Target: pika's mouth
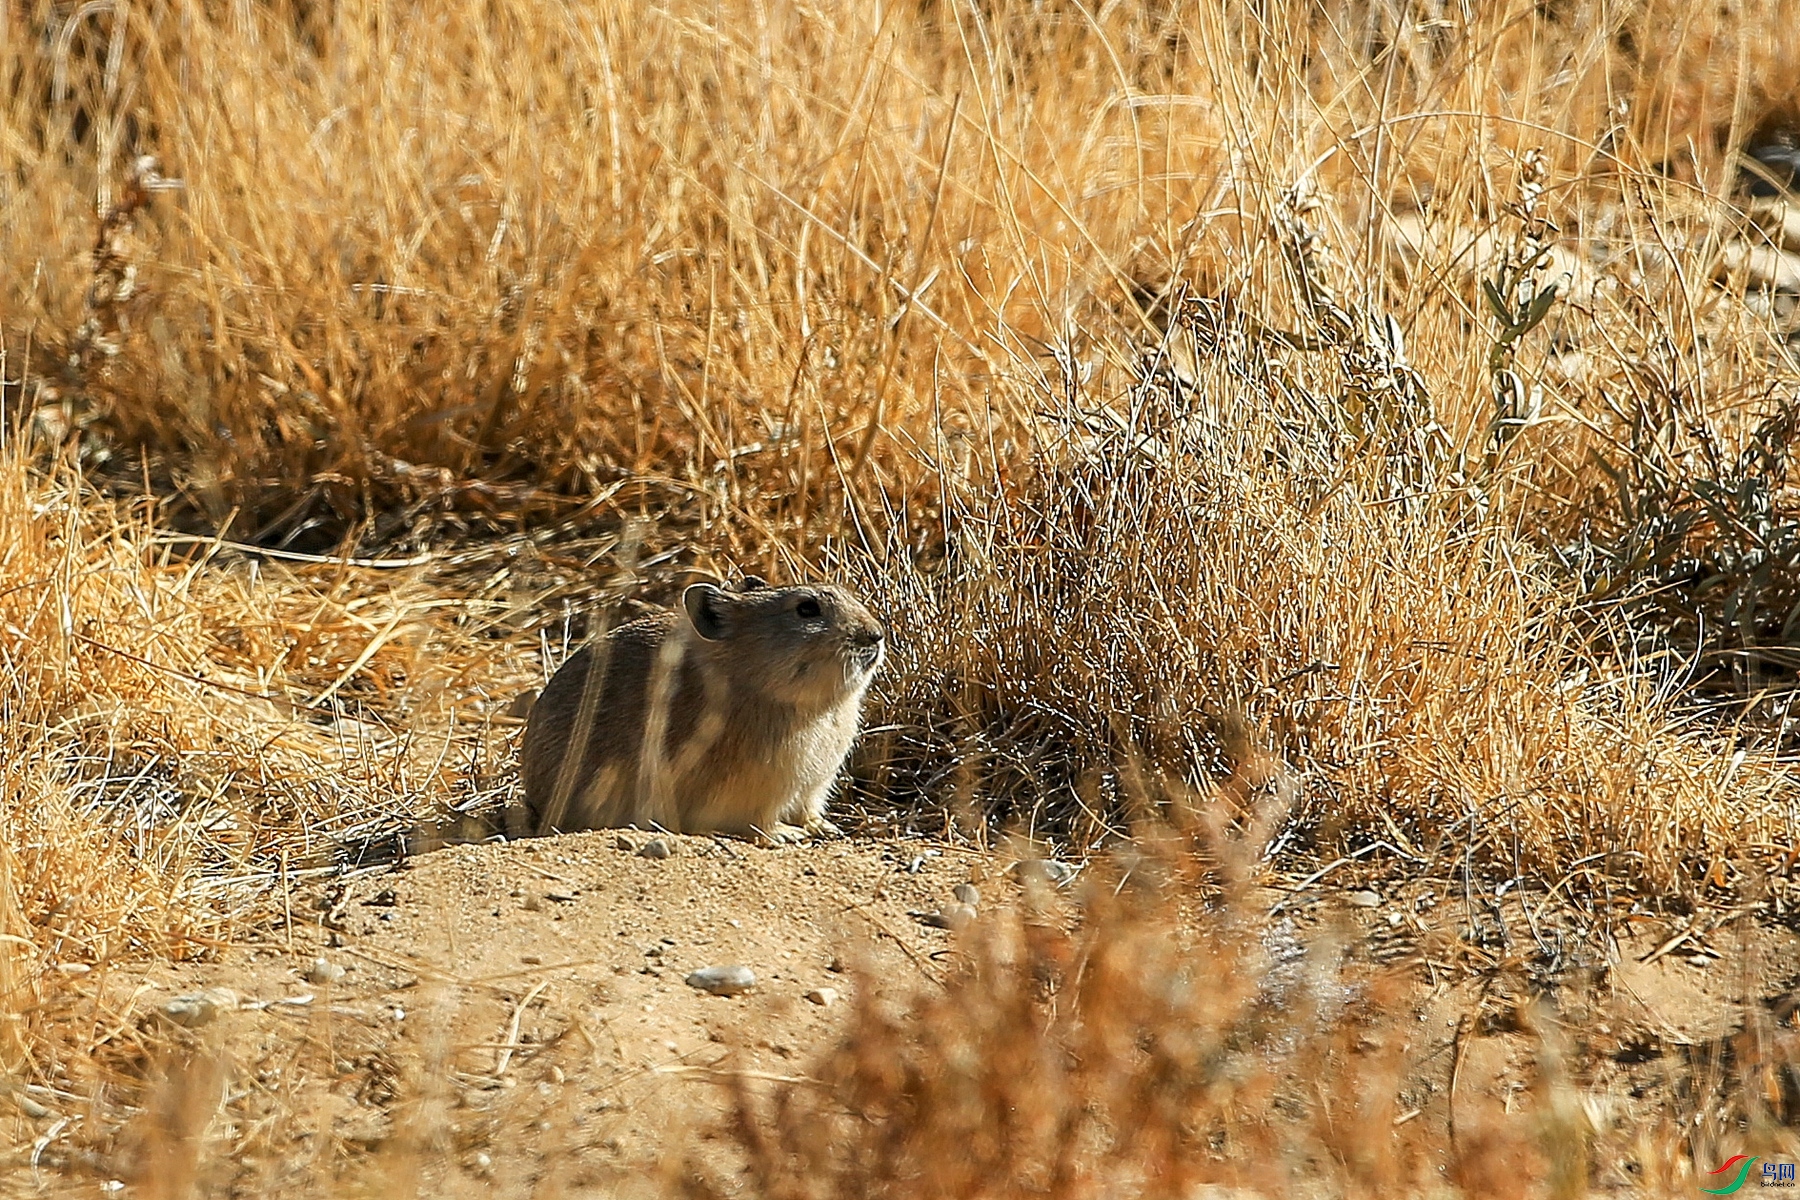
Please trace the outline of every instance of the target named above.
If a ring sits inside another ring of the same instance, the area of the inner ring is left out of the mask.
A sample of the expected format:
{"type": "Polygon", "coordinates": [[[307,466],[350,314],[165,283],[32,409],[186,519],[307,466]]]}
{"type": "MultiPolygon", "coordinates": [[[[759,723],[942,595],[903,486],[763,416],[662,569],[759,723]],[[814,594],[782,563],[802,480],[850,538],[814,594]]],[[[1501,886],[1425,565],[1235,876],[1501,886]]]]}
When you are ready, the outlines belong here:
{"type": "Polygon", "coordinates": [[[878,630],[869,630],[852,635],[848,641],[847,650],[850,661],[861,672],[871,674],[879,667],[884,655],[884,641],[882,633],[878,630]]]}

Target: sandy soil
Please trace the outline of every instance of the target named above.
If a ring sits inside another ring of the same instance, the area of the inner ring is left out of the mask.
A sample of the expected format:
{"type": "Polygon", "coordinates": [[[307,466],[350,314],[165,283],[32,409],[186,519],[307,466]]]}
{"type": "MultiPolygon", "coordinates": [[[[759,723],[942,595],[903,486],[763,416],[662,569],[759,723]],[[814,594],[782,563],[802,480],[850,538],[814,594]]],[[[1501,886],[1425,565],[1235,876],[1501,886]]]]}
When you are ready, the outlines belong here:
{"type": "MultiPolygon", "coordinates": [[[[190,1135],[206,1183],[266,1193],[273,1187],[314,1185],[349,1172],[384,1194],[408,1194],[425,1179],[436,1194],[602,1193],[654,1189],[657,1171],[681,1169],[680,1151],[728,1110],[727,1078],[792,1077],[840,1031],[861,985],[908,992],[938,977],[951,934],[919,919],[954,902],[954,886],[973,881],[995,900],[1015,887],[996,873],[1007,862],[933,843],[845,841],[772,849],[727,839],[664,836],[668,859],[640,855],[649,836],[591,833],[502,845],[456,845],[337,884],[294,892],[291,912],[205,963],[116,972],[95,987],[130,992],[129,1007],[191,1047],[191,1063],[167,1092],[165,1127],[127,1132],[110,1162],[87,1162],[87,1171],[140,1176],[187,1169],[170,1133],[190,1135]],[[693,970],[747,965],[758,981],[747,995],[709,995],[685,984],[693,970]],[[214,988],[221,1012],[192,1029],[165,1030],[164,1005],[214,988]]],[[[86,1175],[78,1155],[63,1166],[86,1175]]],[[[39,1184],[66,1172],[40,1171],[39,1184]]]]}
{"type": "MultiPolygon", "coordinates": [[[[113,971],[91,985],[138,1023],[120,1025],[119,1046],[183,1046],[139,1060],[152,1085],[145,1114],[101,1152],[75,1153],[51,1135],[35,1170],[18,1172],[1,1191],[173,1195],[184,1177],[221,1192],[316,1194],[321,1187],[383,1195],[655,1195],[694,1154],[730,1166],[730,1146],[715,1136],[736,1082],[800,1078],[842,1032],[861,987],[903,998],[951,971],[956,935],[921,922],[967,881],[980,887],[983,921],[1019,901],[1004,858],[920,841],[845,840],[774,850],[726,839],[667,837],[668,859],[644,857],[645,834],[597,833],[496,845],[459,845],[294,893],[288,911],[204,963],[113,971]],[[725,964],[751,967],[757,986],[735,998],[702,993],[684,982],[691,971],[725,964]],[[216,1015],[179,1028],[165,1016],[171,1001],[215,989],[216,1015]]],[[[1800,938],[1769,920],[1699,914],[1687,939],[1658,954],[1680,922],[1623,920],[1605,963],[1588,966],[1575,1050],[1598,1104],[1591,1119],[1622,1127],[1662,1104],[1684,1066],[1729,1044],[1748,1011],[1767,1011],[1793,983],[1800,938]]],[[[1331,924],[1352,931],[1352,954],[1406,978],[1409,1119],[1451,1123],[1480,1096],[1506,1104],[1526,1089],[1536,1044],[1519,1029],[1517,1002],[1530,990],[1525,975],[1453,969],[1449,962],[1471,944],[1461,904],[1425,882],[1381,894],[1359,887],[1297,896],[1269,924],[1276,941],[1331,924]]],[[[1549,915],[1502,908],[1489,935],[1524,959],[1565,933],[1549,915]]]]}

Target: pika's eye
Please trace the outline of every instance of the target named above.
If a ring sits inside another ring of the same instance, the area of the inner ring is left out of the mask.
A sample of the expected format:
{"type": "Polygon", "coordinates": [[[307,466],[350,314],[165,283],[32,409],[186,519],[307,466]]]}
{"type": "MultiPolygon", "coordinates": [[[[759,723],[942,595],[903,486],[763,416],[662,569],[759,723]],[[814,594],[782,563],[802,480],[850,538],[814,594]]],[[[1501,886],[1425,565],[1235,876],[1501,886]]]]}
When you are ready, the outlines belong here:
{"type": "Polygon", "coordinates": [[[821,615],[822,610],[817,600],[808,598],[800,601],[796,606],[795,611],[797,615],[805,619],[815,619],[821,615]]]}

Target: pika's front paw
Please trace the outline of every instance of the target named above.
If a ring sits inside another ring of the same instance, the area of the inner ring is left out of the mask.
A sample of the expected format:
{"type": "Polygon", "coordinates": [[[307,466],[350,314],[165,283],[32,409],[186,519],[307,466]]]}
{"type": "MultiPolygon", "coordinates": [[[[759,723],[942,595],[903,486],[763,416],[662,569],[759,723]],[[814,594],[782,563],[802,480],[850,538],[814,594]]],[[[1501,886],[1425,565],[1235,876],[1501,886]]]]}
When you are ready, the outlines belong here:
{"type": "Polygon", "coordinates": [[[810,840],[842,836],[842,832],[836,825],[822,817],[807,819],[801,826],[782,822],[775,823],[767,830],[757,830],[765,844],[773,846],[799,844],[810,840]]]}
{"type": "Polygon", "coordinates": [[[765,845],[778,846],[803,843],[810,837],[809,830],[800,826],[780,822],[772,824],[767,830],[758,830],[765,845]]]}

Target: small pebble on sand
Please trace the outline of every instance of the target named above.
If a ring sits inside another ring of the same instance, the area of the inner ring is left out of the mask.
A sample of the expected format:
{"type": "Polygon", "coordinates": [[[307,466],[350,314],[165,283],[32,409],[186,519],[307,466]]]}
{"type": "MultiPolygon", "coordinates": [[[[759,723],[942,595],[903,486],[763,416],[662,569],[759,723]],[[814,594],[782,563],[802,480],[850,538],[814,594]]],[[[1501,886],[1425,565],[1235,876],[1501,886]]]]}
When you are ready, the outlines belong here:
{"type": "Polygon", "coordinates": [[[1009,871],[1022,881],[1037,880],[1058,888],[1067,887],[1076,876],[1080,868],[1069,863],[1048,859],[1025,859],[1015,864],[1009,871]]]}
{"type": "Polygon", "coordinates": [[[951,930],[957,930],[965,928],[973,923],[978,915],[974,906],[962,903],[955,903],[945,906],[937,912],[918,914],[918,918],[925,926],[951,930]]]}
{"type": "Polygon", "coordinates": [[[346,973],[346,968],[321,957],[314,960],[302,975],[307,983],[318,985],[332,984],[342,980],[346,973]]]}
{"type": "Polygon", "coordinates": [[[177,996],[165,1002],[160,1009],[161,1015],[173,1024],[188,1028],[195,1028],[208,1024],[222,1012],[239,1007],[239,997],[229,989],[213,988],[199,993],[177,996]]]}
{"type": "Polygon", "coordinates": [[[688,986],[714,995],[733,996],[750,991],[756,984],[756,976],[750,968],[740,965],[706,967],[689,974],[685,981],[688,986]]]}

